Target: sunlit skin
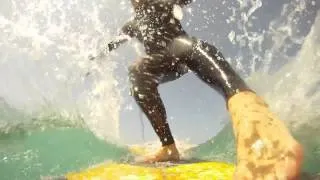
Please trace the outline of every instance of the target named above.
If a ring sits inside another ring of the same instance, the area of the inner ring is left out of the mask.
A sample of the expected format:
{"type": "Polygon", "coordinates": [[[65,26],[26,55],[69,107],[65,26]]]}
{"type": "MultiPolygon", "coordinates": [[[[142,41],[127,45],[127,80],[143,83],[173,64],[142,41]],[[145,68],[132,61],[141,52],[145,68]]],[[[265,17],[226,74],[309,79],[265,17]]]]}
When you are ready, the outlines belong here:
{"type": "Polygon", "coordinates": [[[235,179],[286,179],[299,179],[301,169],[303,152],[302,147],[292,136],[284,123],[268,110],[268,105],[259,97],[251,95],[254,93],[248,92],[242,92],[229,99],[229,111],[232,118],[233,128],[236,140],[237,154],[237,166],[235,174],[235,179]]]}
{"type": "MultiPolygon", "coordinates": [[[[234,179],[254,179],[258,180],[267,179],[273,180],[274,179],[299,179],[301,168],[303,153],[302,147],[292,136],[283,121],[279,120],[275,115],[271,113],[266,103],[252,91],[242,91],[227,99],[228,108],[232,121],[234,133],[236,141],[237,155],[237,161],[236,170],[234,175],[234,179]]],[[[160,147],[158,152],[149,156],[143,157],[141,161],[152,163],[152,162],[167,161],[178,161],[180,158],[179,151],[174,143],[160,147]]],[[[148,0],[131,0],[133,6],[136,13],[138,13],[142,6],[144,8],[148,7],[148,0]]],[[[148,14],[145,14],[146,18],[148,18],[148,14]]]]}

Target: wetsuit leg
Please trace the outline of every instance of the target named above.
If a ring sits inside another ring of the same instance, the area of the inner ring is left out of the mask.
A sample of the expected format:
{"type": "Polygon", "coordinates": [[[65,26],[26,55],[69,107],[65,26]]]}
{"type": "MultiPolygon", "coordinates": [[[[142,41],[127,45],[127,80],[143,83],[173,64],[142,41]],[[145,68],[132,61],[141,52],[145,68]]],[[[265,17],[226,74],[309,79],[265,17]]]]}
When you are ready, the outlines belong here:
{"type": "Polygon", "coordinates": [[[181,57],[190,69],[201,79],[210,86],[215,89],[219,92],[228,100],[232,96],[237,93],[243,91],[252,91],[243,80],[233,69],[220,52],[212,45],[203,41],[192,38],[187,36],[183,36],[175,39],[170,48],[170,52],[177,57],[181,57]]]}
{"type": "Polygon", "coordinates": [[[166,62],[163,57],[154,57],[152,58],[146,57],[138,61],[130,67],[129,72],[129,77],[132,84],[131,94],[135,99],[137,103],[149,120],[153,128],[160,139],[163,146],[170,145],[174,143],[174,139],[171,133],[167,120],[165,108],[158,91],[158,87],[159,83],[163,83],[179,78],[181,75],[172,71],[177,67],[173,66],[172,60],[168,59],[166,62]]]}
{"type": "Polygon", "coordinates": [[[168,72],[163,74],[163,75],[159,80],[159,84],[163,84],[168,82],[173,81],[179,78],[185,74],[189,72],[189,69],[186,64],[178,62],[171,71],[168,72]]]}

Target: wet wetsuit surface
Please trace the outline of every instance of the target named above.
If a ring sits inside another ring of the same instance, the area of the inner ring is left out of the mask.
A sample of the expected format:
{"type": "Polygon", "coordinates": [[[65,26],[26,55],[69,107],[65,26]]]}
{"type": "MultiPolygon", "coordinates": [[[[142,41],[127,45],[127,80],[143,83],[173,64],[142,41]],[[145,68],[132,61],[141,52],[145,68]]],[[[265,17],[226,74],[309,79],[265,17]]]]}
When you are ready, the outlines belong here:
{"type": "Polygon", "coordinates": [[[130,80],[132,84],[131,93],[140,107],[147,116],[160,139],[163,146],[173,144],[174,140],[167,121],[166,112],[157,88],[159,84],[177,79],[190,70],[194,72],[197,76],[211,87],[217,90],[227,99],[238,92],[249,89],[244,82],[229,65],[220,52],[213,46],[207,43],[188,36],[182,27],[179,20],[175,18],[173,11],[176,5],[187,5],[191,0],[186,1],[180,0],[145,0],[136,11],[136,15],[134,19],[126,24],[122,29],[124,33],[139,40],[144,46],[147,56],[138,60],[130,67],[129,72],[130,80]]]}

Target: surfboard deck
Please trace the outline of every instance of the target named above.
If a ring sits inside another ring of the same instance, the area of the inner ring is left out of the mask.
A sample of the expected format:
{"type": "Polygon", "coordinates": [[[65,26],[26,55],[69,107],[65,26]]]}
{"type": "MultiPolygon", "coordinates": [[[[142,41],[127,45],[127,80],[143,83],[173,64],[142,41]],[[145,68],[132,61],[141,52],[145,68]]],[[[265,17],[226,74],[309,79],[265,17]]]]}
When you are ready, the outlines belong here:
{"type": "MultiPolygon", "coordinates": [[[[42,178],[42,180],[110,180],[176,180],[199,179],[222,180],[226,180],[231,179],[234,171],[234,165],[226,163],[220,162],[205,161],[196,159],[186,159],[176,162],[145,163],[125,162],[119,163],[113,162],[109,162],[103,163],[87,169],[76,172],[71,172],[62,177],[50,177],[42,178]]],[[[133,147],[128,148],[134,155],[138,156],[146,154],[148,150],[142,146],[137,146],[133,147]]]]}
{"type": "Polygon", "coordinates": [[[126,164],[111,163],[103,164],[93,168],[78,172],[70,173],[65,176],[65,179],[70,180],[98,179],[106,179],[123,180],[128,179],[132,180],[137,179],[142,179],[167,180],[202,179],[215,179],[219,180],[224,179],[224,180],[231,179],[234,171],[234,166],[230,164],[223,163],[217,162],[197,162],[199,163],[183,164],[179,164],[167,166],[155,166],[151,167],[142,165],[126,164]]]}
{"type": "MultiPolygon", "coordinates": [[[[178,162],[145,163],[139,163],[127,161],[121,162],[108,162],[96,165],[92,167],[76,172],[71,172],[59,177],[41,177],[41,180],[110,180],[179,180],[196,180],[200,179],[221,180],[231,180],[235,169],[234,165],[222,162],[207,161],[199,159],[183,159],[178,162]]],[[[137,156],[144,155],[151,151],[144,146],[131,146],[129,149],[133,155],[137,156]]],[[[308,180],[320,180],[320,174],[316,175],[311,175],[307,173],[302,173],[301,179],[308,180]]]]}

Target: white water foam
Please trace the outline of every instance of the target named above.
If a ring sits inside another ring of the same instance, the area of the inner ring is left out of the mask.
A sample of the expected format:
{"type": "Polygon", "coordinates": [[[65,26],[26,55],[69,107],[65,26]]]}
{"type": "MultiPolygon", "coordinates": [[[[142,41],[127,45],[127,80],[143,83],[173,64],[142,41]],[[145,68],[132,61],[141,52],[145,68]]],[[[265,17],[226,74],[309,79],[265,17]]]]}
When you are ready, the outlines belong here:
{"type": "Polygon", "coordinates": [[[114,75],[114,70],[118,64],[105,57],[104,62],[96,63],[88,61],[87,56],[101,47],[105,41],[109,40],[110,36],[117,28],[111,29],[109,27],[118,27],[130,15],[127,10],[128,2],[124,0],[120,2],[100,0],[89,1],[75,0],[70,1],[58,0],[6,0],[1,2],[0,15],[0,95],[14,107],[28,113],[47,111],[54,111],[67,118],[76,115],[84,119],[86,125],[99,137],[113,139],[119,139],[119,115],[121,100],[120,93],[117,89],[118,83],[114,75]],[[124,14],[119,18],[115,19],[107,13],[124,14]],[[92,74],[86,76],[87,71],[92,74]],[[119,10],[114,9],[115,4],[119,10]]]}

